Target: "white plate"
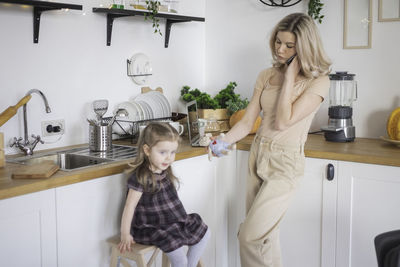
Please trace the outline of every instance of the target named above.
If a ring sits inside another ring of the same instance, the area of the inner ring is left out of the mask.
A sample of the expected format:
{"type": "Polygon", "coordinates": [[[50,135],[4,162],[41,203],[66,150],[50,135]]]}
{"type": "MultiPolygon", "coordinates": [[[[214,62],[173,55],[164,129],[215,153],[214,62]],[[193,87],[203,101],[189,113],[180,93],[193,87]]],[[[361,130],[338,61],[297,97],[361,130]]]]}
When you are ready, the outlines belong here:
{"type": "Polygon", "coordinates": [[[141,105],[141,106],[144,110],[146,115],[145,116],[145,120],[149,120],[154,118],[154,116],[151,108],[147,102],[143,101],[137,101],[137,103],[141,105]]]}
{"type": "Polygon", "coordinates": [[[158,109],[160,110],[160,118],[166,117],[165,116],[165,114],[163,102],[161,98],[159,97],[160,93],[155,91],[152,91],[148,93],[149,95],[150,96],[156,101],[158,105],[158,109]]]}
{"type": "Polygon", "coordinates": [[[132,56],[130,60],[129,69],[129,74],[132,75],[131,77],[134,82],[140,85],[141,85],[145,84],[148,79],[152,74],[152,69],[150,61],[147,55],[146,55],[142,53],[137,53],[132,56]]]}
{"type": "Polygon", "coordinates": [[[168,100],[165,96],[164,94],[159,93],[159,97],[160,97],[163,103],[165,112],[165,117],[171,117],[172,113],[171,105],[170,104],[168,100]]]}
{"type": "Polygon", "coordinates": [[[137,121],[138,120],[144,120],[145,115],[144,112],[143,108],[133,99],[129,100],[129,102],[133,104],[138,112],[139,112],[138,117],[137,121]]]}
{"type": "Polygon", "coordinates": [[[162,116],[162,111],[160,108],[160,106],[157,100],[154,99],[149,92],[147,93],[141,94],[136,97],[135,96],[135,101],[143,101],[147,103],[151,109],[153,114],[153,118],[155,119],[163,117],[162,116]]]}
{"type": "Polygon", "coordinates": [[[161,93],[157,91],[152,91],[148,93],[150,94],[156,98],[159,102],[161,107],[160,107],[162,111],[162,117],[170,117],[172,113],[170,104],[167,98],[161,93]]]}
{"type": "Polygon", "coordinates": [[[152,97],[153,99],[158,105],[157,107],[159,112],[159,118],[161,118],[165,117],[163,105],[162,100],[159,98],[158,93],[154,92],[148,92],[152,94],[149,94],[149,97],[152,97]]]}

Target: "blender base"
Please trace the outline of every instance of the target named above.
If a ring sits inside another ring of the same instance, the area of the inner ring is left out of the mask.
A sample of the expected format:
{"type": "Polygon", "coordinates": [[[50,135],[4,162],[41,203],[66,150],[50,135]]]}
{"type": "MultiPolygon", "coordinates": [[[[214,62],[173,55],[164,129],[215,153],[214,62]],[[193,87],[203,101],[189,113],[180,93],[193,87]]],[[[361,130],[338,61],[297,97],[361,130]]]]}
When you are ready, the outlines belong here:
{"type": "Polygon", "coordinates": [[[331,132],[325,131],[324,134],[326,141],[335,142],[352,142],[355,140],[355,136],[348,136],[346,137],[345,133],[342,129],[342,131],[335,132],[331,132]]]}

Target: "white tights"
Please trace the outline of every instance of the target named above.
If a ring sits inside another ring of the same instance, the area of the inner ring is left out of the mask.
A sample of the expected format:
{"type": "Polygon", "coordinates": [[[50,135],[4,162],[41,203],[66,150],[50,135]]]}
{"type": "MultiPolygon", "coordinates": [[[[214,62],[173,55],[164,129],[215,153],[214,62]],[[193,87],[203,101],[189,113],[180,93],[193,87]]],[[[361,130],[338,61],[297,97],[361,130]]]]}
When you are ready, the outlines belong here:
{"type": "Polygon", "coordinates": [[[186,256],[183,247],[181,247],[177,249],[166,254],[171,262],[171,266],[174,267],[196,267],[199,261],[201,256],[203,253],[208,240],[210,237],[210,231],[208,228],[205,234],[201,240],[196,244],[192,246],[191,247],[190,245],[186,256]]]}

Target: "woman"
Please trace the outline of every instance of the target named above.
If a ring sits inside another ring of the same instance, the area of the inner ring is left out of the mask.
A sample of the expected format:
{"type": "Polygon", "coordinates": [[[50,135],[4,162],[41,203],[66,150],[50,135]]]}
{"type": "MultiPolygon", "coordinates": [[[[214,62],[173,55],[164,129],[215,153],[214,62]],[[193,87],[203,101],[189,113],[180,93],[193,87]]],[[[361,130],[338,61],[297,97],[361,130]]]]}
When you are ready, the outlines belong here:
{"type": "Polygon", "coordinates": [[[331,64],[323,49],[317,28],[314,22],[308,15],[301,13],[293,13],[284,18],[274,27],[270,40],[270,44],[273,60],[273,67],[262,71],[257,78],[252,98],[242,119],[223,137],[213,141],[209,148],[219,157],[227,147],[248,135],[258,115],[262,111],[262,122],[252,143],[249,159],[249,168],[247,182],[246,217],[239,230],[238,236],[240,247],[241,267],[276,267],[281,266],[281,260],[279,242],[279,224],[286,210],[300,179],[304,173],[304,145],[313,118],[329,89],[329,79],[327,75],[331,64]]]}

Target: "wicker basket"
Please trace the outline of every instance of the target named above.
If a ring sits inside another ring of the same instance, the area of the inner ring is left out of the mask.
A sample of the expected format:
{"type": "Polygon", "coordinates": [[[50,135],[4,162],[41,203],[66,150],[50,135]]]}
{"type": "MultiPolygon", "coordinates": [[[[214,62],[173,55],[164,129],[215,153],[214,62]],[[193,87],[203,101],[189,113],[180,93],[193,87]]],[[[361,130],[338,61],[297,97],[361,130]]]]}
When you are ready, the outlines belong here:
{"type": "Polygon", "coordinates": [[[228,110],[226,109],[214,109],[216,110],[210,109],[198,109],[199,118],[209,119],[218,120],[227,120],[229,119],[228,110]]]}

